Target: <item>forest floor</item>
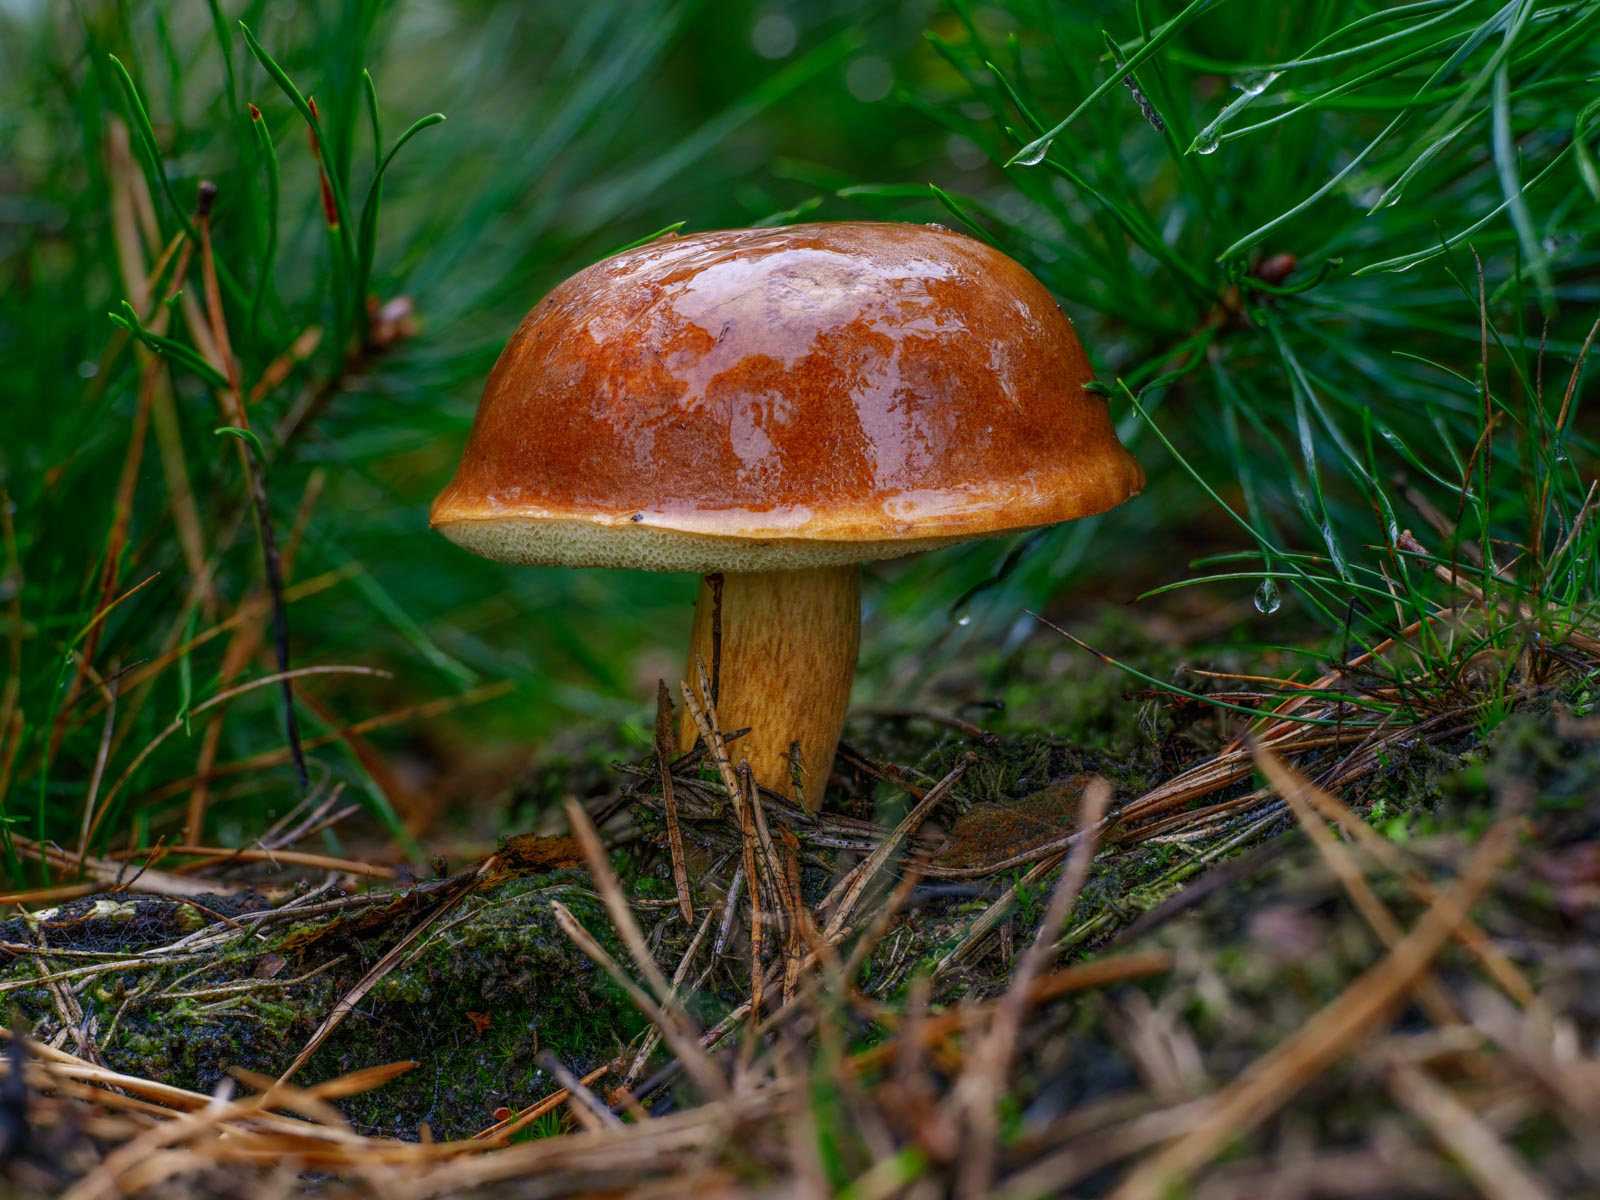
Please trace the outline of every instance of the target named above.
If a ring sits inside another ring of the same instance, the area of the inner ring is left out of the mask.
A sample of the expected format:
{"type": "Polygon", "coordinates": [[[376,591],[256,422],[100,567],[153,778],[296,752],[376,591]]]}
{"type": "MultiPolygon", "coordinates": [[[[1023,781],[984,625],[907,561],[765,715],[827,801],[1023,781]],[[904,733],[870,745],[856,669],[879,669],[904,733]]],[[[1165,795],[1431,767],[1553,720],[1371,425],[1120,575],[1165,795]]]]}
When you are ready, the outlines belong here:
{"type": "Polygon", "coordinates": [[[664,774],[606,730],[572,729],[502,801],[521,829],[486,860],[424,880],[382,881],[288,861],[154,867],[119,887],[0,923],[0,986],[17,1015],[4,1096],[4,1179],[15,1194],[523,1194],[536,1173],[541,1195],[762,1190],[779,1180],[848,1195],[1576,1195],[1600,1186],[1600,1160],[1585,1133],[1600,1117],[1600,680],[1573,660],[1509,663],[1497,705],[1445,704],[1406,727],[1371,729],[1349,697],[1395,686],[1364,659],[1270,692],[1256,677],[1288,670],[1252,646],[1193,658],[1196,637],[1225,632],[1229,616],[1170,606],[1051,614],[1101,653],[1088,652],[1045,625],[989,660],[949,662],[923,687],[918,708],[854,712],[823,814],[735,794],[711,755],[688,754],[664,774]],[[1297,716],[1255,717],[1144,685],[1105,658],[1213,698],[1297,716]]]}

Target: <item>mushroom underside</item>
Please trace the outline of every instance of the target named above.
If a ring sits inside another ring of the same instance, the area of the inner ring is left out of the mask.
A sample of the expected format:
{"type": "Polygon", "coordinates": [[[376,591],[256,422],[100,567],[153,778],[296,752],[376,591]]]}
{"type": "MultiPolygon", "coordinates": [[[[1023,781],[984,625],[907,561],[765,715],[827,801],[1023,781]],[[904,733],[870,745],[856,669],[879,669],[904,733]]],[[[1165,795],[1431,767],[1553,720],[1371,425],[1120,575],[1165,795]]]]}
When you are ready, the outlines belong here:
{"type": "Polygon", "coordinates": [[[912,536],[863,540],[792,537],[757,538],[688,531],[640,522],[604,523],[586,519],[530,518],[522,514],[435,520],[435,526],[460,547],[485,558],[524,565],[681,571],[704,575],[718,573],[795,571],[817,567],[852,566],[863,562],[900,557],[977,538],[1006,536],[1017,529],[918,534],[912,536]]]}

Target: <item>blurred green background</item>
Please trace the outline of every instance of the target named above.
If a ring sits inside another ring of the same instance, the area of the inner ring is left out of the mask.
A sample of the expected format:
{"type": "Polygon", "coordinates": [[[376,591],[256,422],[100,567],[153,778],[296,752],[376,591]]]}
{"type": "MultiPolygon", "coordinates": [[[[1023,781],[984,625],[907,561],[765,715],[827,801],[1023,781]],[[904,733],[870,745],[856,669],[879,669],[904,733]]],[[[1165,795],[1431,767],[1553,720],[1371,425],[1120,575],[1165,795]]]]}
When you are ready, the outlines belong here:
{"type": "MultiPolygon", "coordinates": [[[[425,510],[460,453],[481,383],[507,334],[544,291],[582,265],[678,221],[690,230],[811,219],[943,220],[996,239],[1056,290],[1081,329],[1122,430],[1153,478],[1147,496],[1106,516],[1019,543],[978,544],[870,569],[862,696],[910,700],[929,662],[997,659],[1033,626],[1023,612],[1072,590],[1116,602],[1185,577],[1203,554],[1237,551],[1210,592],[1224,638],[1330,647],[1379,637],[1399,618],[1370,599],[1394,585],[1400,618],[1427,602],[1427,585],[1391,552],[1419,490],[1459,525],[1454,540],[1543,545],[1516,568],[1552,603],[1591,605],[1595,594],[1594,530],[1575,520],[1593,470],[1591,413],[1562,399],[1595,310],[1599,186],[1590,151],[1600,9],[1595,3],[1099,3],[606,2],[554,5],[445,0],[2,3],[0,14],[0,352],[4,415],[6,693],[0,710],[7,828],[75,843],[86,792],[99,798],[97,845],[171,835],[192,792],[200,718],[141,759],[141,747],[224,685],[272,671],[269,637],[227,666],[231,630],[185,651],[263,586],[242,461],[209,388],[176,365],[169,421],[156,403],[138,456],[141,360],[109,317],[129,292],[119,264],[118,195],[151,194],[141,242],[150,261],[182,231],[200,179],[216,182],[215,243],[230,330],[246,384],[285,368],[250,409],[279,540],[303,528],[289,583],[313,588],[289,606],[294,663],[381,666],[391,677],[303,680],[307,736],[393,712],[395,723],[314,750],[316,779],[346,781],[392,829],[422,835],[448,809],[487,801],[552,737],[590,720],[624,723],[641,750],[656,678],[678,672],[695,581],[687,577],[507,568],[468,557],[428,531],[425,510]],[[362,68],[371,68],[385,149],[417,117],[446,114],[399,151],[384,178],[368,294],[405,316],[401,336],[362,343],[339,236],[330,237],[304,121],[244,42],[240,21],[318,108],[324,161],[358,210],[376,163],[362,68]],[[250,104],[258,106],[282,173],[276,219],[250,104]],[[127,66],[155,144],[150,155],[111,56],[127,66]],[[118,696],[108,724],[104,679],[161,664],[118,696]],[[1494,411],[1496,476],[1472,452],[1494,411]],[[98,619],[105,582],[144,587],[98,619]],[[1071,122],[1024,165],[1012,156],[1071,113],[1071,122]],[[116,496],[128,461],[133,502],[119,541],[116,496]],[[1483,260],[1489,338],[1482,337],[1474,252],[1483,260]],[[202,533],[183,530],[185,492],[202,533]]],[[[205,841],[249,838],[293,801],[297,788],[282,747],[276,692],[263,687],[226,706],[215,761],[245,765],[215,780],[205,841]]]]}

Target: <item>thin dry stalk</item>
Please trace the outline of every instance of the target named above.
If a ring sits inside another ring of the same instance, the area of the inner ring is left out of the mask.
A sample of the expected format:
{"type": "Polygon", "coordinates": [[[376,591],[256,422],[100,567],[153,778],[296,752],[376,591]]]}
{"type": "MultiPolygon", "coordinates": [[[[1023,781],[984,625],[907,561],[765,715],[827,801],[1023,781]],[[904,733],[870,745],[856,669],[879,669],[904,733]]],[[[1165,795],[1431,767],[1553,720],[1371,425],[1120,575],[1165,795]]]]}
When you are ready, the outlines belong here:
{"type": "MultiPolygon", "coordinates": [[[[1397,846],[1377,833],[1368,823],[1331,793],[1307,782],[1302,794],[1322,818],[1335,824],[1378,863],[1401,878],[1413,897],[1424,904],[1434,904],[1440,893],[1425,879],[1397,846]]],[[[1460,924],[1457,935],[1463,946],[1475,955],[1498,986],[1525,1008],[1534,1003],[1536,996],[1524,973],[1488,936],[1475,922],[1468,918],[1460,924]]]]}
{"type": "Polygon", "coordinates": [[[63,987],[59,978],[52,977],[47,957],[48,947],[42,929],[34,933],[38,954],[32,964],[47,988],[63,1030],[75,1045],[79,1056],[89,1061],[103,1066],[104,1060],[94,1039],[94,1022],[87,1022],[76,994],[72,989],[63,987]]]}
{"type": "Polygon", "coordinates": [[[141,766],[160,745],[184,727],[188,718],[209,710],[246,693],[275,684],[282,685],[286,680],[317,675],[337,674],[360,675],[383,678],[391,678],[387,671],[357,665],[325,665],[303,667],[262,677],[223,691],[191,709],[188,714],[176,718],[153,738],[124,770],[108,794],[100,812],[91,824],[88,841],[92,842],[105,813],[111,811],[113,802],[141,766]]]}
{"type": "MultiPolygon", "coordinates": [[[[424,1146],[367,1138],[353,1133],[329,1101],[375,1088],[411,1067],[404,1063],[366,1069],[308,1089],[274,1087],[272,1079],[237,1070],[232,1074],[263,1090],[261,1095],[229,1100],[225,1091],[209,1097],[111,1071],[31,1041],[27,1073],[33,1086],[120,1111],[144,1125],[125,1130],[123,1141],[67,1194],[88,1197],[131,1194],[179,1175],[203,1171],[226,1162],[280,1163],[286,1160],[339,1164],[375,1185],[386,1181],[385,1162],[440,1160],[471,1151],[471,1144],[424,1146]],[[307,1114],[309,1120],[276,1114],[276,1107],[307,1114]],[[159,1100],[157,1105],[137,1096],[143,1095],[159,1100]]],[[[232,1080],[223,1081],[230,1092],[232,1080]]]]}
{"type": "Polygon", "coordinates": [[[1490,1127],[1419,1066],[1402,1060],[1394,1062],[1386,1075],[1390,1092],[1426,1126],[1440,1146],[1458,1160],[1489,1200],[1549,1200],[1551,1194],[1535,1180],[1518,1157],[1490,1127]]]}
{"type": "MultiPolygon", "coordinates": [[[[1027,1004],[1035,1006],[1064,995],[1167,973],[1174,968],[1177,959],[1170,951],[1148,950],[1109,957],[1072,965],[1036,980],[1027,988],[1027,1004]]],[[[952,1009],[918,1022],[915,1032],[925,1046],[933,1047],[971,1027],[979,1026],[991,1013],[995,1002],[952,1009]]],[[[893,1040],[856,1054],[849,1060],[854,1070],[864,1071],[882,1065],[894,1052],[893,1040]]],[[[903,1022],[893,1014],[881,1012],[876,1015],[878,1022],[895,1032],[903,1031],[903,1022]]]]}
{"type": "Polygon", "coordinates": [[[25,907],[40,904],[52,904],[70,901],[94,894],[103,889],[103,885],[91,882],[77,884],[50,886],[0,893],[0,905],[15,905],[25,907]]]}
{"type": "Polygon", "coordinates": [[[1168,1141],[1190,1128],[1206,1109],[1207,1099],[1197,1099],[1138,1114],[1104,1129],[1096,1129],[1092,1137],[1081,1137],[1072,1141],[1062,1149],[1038,1160],[1005,1180],[995,1193],[1004,1200],[1031,1200],[1043,1196],[1065,1195],[1072,1184],[1115,1163],[1168,1141]]]}
{"type": "MultiPolygon", "coordinates": [[[[403,1180],[385,1200],[416,1200],[465,1194],[473,1188],[504,1180],[538,1183],[544,1195],[615,1190],[625,1184],[643,1178],[663,1181],[679,1174],[690,1195],[706,1190],[698,1179],[708,1150],[725,1144],[735,1128],[770,1117],[786,1102],[790,1093],[769,1084],[740,1095],[736,1100],[716,1101],[622,1130],[583,1132],[518,1144],[493,1153],[459,1161],[403,1180]]],[[[709,1194],[730,1191],[726,1183],[709,1194]]]]}
{"type": "Polygon", "coordinates": [[[77,850],[80,866],[87,856],[87,841],[109,753],[115,723],[117,683],[114,679],[108,686],[110,694],[106,708],[106,717],[85,801],[77,850]]]}
{"type": "Polygon", "coordinates": [[[242,890],[241,886],[219,881],[201,881],[189,879],[181,875],[147,867],[130,877],[128,864],[94,856],[77,857],[51,845],[42,845],[15,833],[11,838],[19,856],[25,859],[42,861],[54,870],[83,872],[90,877],[88,882],[57,888],[36,889],[0,895],[0,904],[26,904],[43,900],[73,898],[67,894],[86,895],[99,891],[140,893],[178,897],[192,897],[212,893],[242,890]]]}
{"type": "Polygon", "coordinates": [[[1391,1016],[1404,993],[1420,978],[1489,884],[1512,846],[1517,821],[1503,817],[1486,833],[1465,864],[1461,879],[1438,899],[1400,944],[1306,1023],[1301,1030],[1254,1063],[1216,1096],[1203,1117],[1181,1136],[1128,1173],[1112,1194],[1114,1200],[1155,1200],[1208,1163],[1225,1144],[1257,1126],[1327,1068],[1350,1052],[1358,1040],[1391,1016]]]}
{"type": "MultiPolygon", "coordinates": [[[[125,293],[138,312],[148,312],[151,286],[169,256],[176,252],[177,240],[167,246],[154,270],[146,264],[147,251],[161,250],[157,243],[146,244],[139,231],[140,216],[147,211],[152,219],[154,213],[143,174],[132,157],[126,124],[118,117],[109,117],[107,123],[107,171],[111,197],[113,239],[125,293]]],[[[164,370],[155,390],[152,414],[178,540],[191,575],[199,579],[204,573],[205,552],[204,538],[181,436],[180,423],[168,373],[164,370]]],[[[141,363],[155,357],[144,345],[135,343],[135,355],[141,363]]],[[[215,607],[215,594],[208,586],[201,600],[208,611],[215,607]]],[[[165,323],[166,313],[151,314],[165,323]]]]}
{"type": "MultiPolygon", "coordinates": [[[[244,600],[234,613],[188,639],[175,641],[158,656],[129,670],[123,681],[124,688],[130,689],[144,685],[185,655],[247,622],[259,619],[266,611],[267,599],[258,596],[244,600]]],[[[293,602],[322,592],[350,577],[357,568],[346,566],[316,576],[285,590],[286,601],[293,602]]],[[[103,711],[106,702],[102,699],[97,703],[89,703],[84,707],[83,719],[90,719],[103,711]]],[[[199,603],[197,593],[189,602],[199,603]]]]}
{"type": "Polygon", "coordinates": [[[721,1072],[696,1038],[686,1033],[666,1009],[659,1005],[623,971],[620,965],[588,932],[570,911],[558,901],[551,901],[551,907],[563,932],[628,994],[634,1005],[654,1023],[684,1067],[707,1095],[718,1097],[728,1094],[728,1085],[721,1072]]]}
{"type": "Polygon", "coordinates": [[[1600,1147],[1593,1146],[1592,1132],[1600,1126],[1600,1062],[1573,1052],[1578,1036],[1568,1021],[1552,1021],[1547,1014],[1519,1012],[1498,995],[1484,989],[1469,999],[1469,1010],[1474,1026],[1532,1078],[1556,1101],[1556,1109],[1572,1133],[1582,1141],[1581,1149],[1590,1174],[1600,1179],[1600,1147]]]}
{"type": "Polygon", "coordinates": [[[299,1070],[372,988],[398,966],[418,941],[466,898],[476,881],[476,876],[467,876],[456,883],[455,889],[401,939],[336,1003],[292,1063],[278,1079],[278,1084],[286,1084],[299,1070]]]}
{"type": "MultiPolygon", "coordinates": [[[[764,977],[762,963],[765,922],[764,886],[757,868],[756,839],[750,804],[742,799],[737,809],[750,905],[749,939],[751,962],[750,973],[751,1013],[758,1016],[763,1006],[764,977]]],[[[739,785],[736,794],[745,798],[744,787],[739,785]]]]}
{"type": "MultiPolygon", "coordinates": [[[[672,1008],[672,989],[651,954],[596,829],[586,810],[573,798],[567,797],[563,803],[569,824],[584,856],[589,871],[613,924],[638,969],[645,978],[659,1003],[665,1008],[672,1008]]],[[[693,1028],[692,1022],[683,1014],[686,1028],[693,1028]]]]}
{"type": "Polygon", "coordinates": [[[1584,501],[1577,512],[1565,537],[1550,556],[1550,561],[1557,560],[1564,555],[1581,532],[1586,522],[1596,510],[1597,501],[1600,501],[1600,479],[1591,482],[1584,501]]]}
{"type": "MultiPolygon", "coordinates": [[[[678,1001],[674,988],[667,983],[649,950],[598,835],[585,809],[570,797],[565,802],[568,819],[611,920],[639,970],[643,973],[659,1003],[650,1002],[648,1009],[638,1002],[645,994],[628,980],[624,984],[642,1012],[647,1013],[707,1096],[719,1097],[727,1093],[726,1082],[713,1060],[700,1049],[697,1026],[678,1001]]],[[[582,949],[620,983],[626,979],[619,965],[599,946],[564,905],[551,902],[562,928],[582,949]]]]}
{"type": "MultiPolygon", "coordinates": [[[[700,925],[684,953],[671,981],[673,997],[682,997],[683,986],[699,949],[716,915],[717,905],[710,905],[700,925]]],[[[624,1077],[624,1086],[631,1089],[637,1082],[660,1039],[660,1031],[653,1025],[646,1035],[641,1046],[624,1077]]],[[[728,903],[732,903],[731,891],[728,903]]]]}
{"type": "MultiPolygon", "coordinates": [[[[96,656],[103,629],[102,620],[112,607],[133,513],[133,505],[152,407],[159,387],[164,378],[165,366],[159,357],[151,353],[143,364],[133,425],[114,496],[111,527],[108,532],[99,588],[100,600],[96,616],[84,632],[84,644],[74,656],[73,670],[51,731],[47,754],[54,757],[66,732],[66,719],[81,689],[87,671],[96,656]]],[[[193,250],[192,242],[184,241],[164,298],[168,301],[182,290],[193,250]]],[[[168,310],[164,303],[150,313],[150,327],[155,333],[165,331],[168,310]]]]}
{"type": "Polygon", "coordinates": [[[726,790],[740,829],[745,875],[750,901],[751,986],[755,1012],[759,1012],[762,1004],[763,972],[761,965],[761,955],[764,933],[764,895],[772,890],[774,881],[762,878],[758,866],[755,823],[745,793],[727,751],[726,741],[719,728],[715,708],[715,691],[705,663],[697,659],[696,664],[704,705],[698,702],[687,680],[680,684],[682,697],[726,790]]]}
{"type": "MultiPolygon", "coordinates": [[[[1431,566],[1435,575],[1468,597],[1479,606],[1504,616],[1511,616],[1530,621],[1548,621],[1557,616],[1546,604],[1536,608],[1521,597],[1514,603],[1510,600],[1488,597],[1483,589],[1467,580],[1452,566],[1435,561],[1431,566]]],[[[1589,655],[1600,655],[1600,636],[1574,628],[1561,630],[1561,638],[1573,647],[1589,655]]],[[[1431,553],[1407,531],[1403,531],[1398,543],[1399,549],[1424,559],[1432,559],[1431,553]]],[[[1486,573],[1492,580],[1519,595],[1515,581],[1497,570],[1486,573]]]]}
{"type": "Polygon", "coordinates": [[[1074,846],[1033,942],[1014,970],[1012,984],[994,1007],[994,1014],[987,1034],[974,1051],[965,1070],[952,1091],[948,1103],[963,1119],[967,1134],[966,1149],[957,1166],[956,1194],[968,1200],[984,1200],[993,1190],[1001,1101],[1031,989],[1056,953],[1057,940],[1086,879],[1096,848],[1096,837],[1111,797],[1110,784],[1098,777],[1086,789],[1078,820],[1083,838],[1074,846]]]}
{"type": "Polygon", "coordinates": [[[932,974],[936,980],[971,957],[995,929],[1010,915],[1023,891],[1060,867],[1065,856],[1064,852],[1042,860],[1032,866],[1026,874],[997,898],[968,928],[961,941],[935,965],[932,974]]]}
{"type": "MultiPolygon", "coordinates": [[[[287,608],[284,598],[284,570],[265,488],[264,467],[251,446],[239,438],[236,447],[253,503],[271,609],[273,638],[283,700],[285,730],[302,793],[310,788],[309,777],[300,738],[291,677],[287,608]]],[[[249,420],[243,401],[238,366],[231,349],[211,241],[211,213],[216,194],[215,184],[202,180],[196,218],[201,244],[201,265],[212,360],[228,381],[228,387],[217,392],[224,419],[237,429],[249,431],[249,420]]],[[[200,321],[186,308],[191,330],[202,345],[200,321]]],[[[199,839],[202,831],[199,823],[192,823],[191,836],[199,839]]]]}
{"type": "MultiPolygon", "coordinates": [[[[917,831],[936,806],[946,798],[975,759],[969,754],[932,788],[925,795],[892,832],[882,840],[872,853],[842,881],[843,893],[834,904],[823,934],[831,937],[851,919],[865,889],[884,867],[906,839],[917,831]]],[[[828,903],[826,899],[823,906],[825,911],[828,903]]]]}
{"type": "MultiPolygon", "coordinates": [[[[1257,746],[1254,756],[1261,770],[1278,794],[1283,798],[1358,911],[1386,948],[1392,951],[1403,939],[1404,933],[1398,921],[1374,892],[1346,847],[1331,836],[1324,821],[1317,816],[1309,797],[1312,784],[1265,748],[1257,746]]],[[[1461,1019],[1437,981],[1429,975],[1418,980],[1414,990],[1415,998],[1434,1024],[1444,1026],[1459,1024],[1461,1019]]]]}
{"type": "MultiPolygon", "coordinates": [[[[496,681],[459,694],[436,698],[349,723],[332,720],[329,732],[300,740],[302,748],[308,751],[363,735],[375,730],[410,721],[428,719],[453,710],[486,702],[507,694],[515,685],[507,681],[496,681]]],[[[292,749],[286,744],[277,748],[215,765],[204,776],[193,773],[152,789],[146,798],[152,803],[171,798],[191,789],[201,782],[211,783],[240,774],[252,774],[265,768],[292,761],[292,749]]]]}
{"type": "MultiPolygon", "coordinates": [[[[537,1121],[548,1113],[557,1109],[567,1102],[569,1095],[566,1089],[560,1089],[513,1115],[473,1135],[473,1139],[485,1141],[494,1146],[508,1145],[511,1136],[537,1121]]],[[[615,1063],[607,1063],[583,1076],[580,1081],[586,1086],[591,1086],[614,1067],[615,1063]]]]}
{"type": "MultiPolygon", "coordinates": [[[[1366,743],[1367,753],[1340,773],[1339,783],[1350,783],[1376,764],[1376,738],[1382,724],[1356,724],[1346,727],[1307,723],[1306,718],[1344,720],[1347,698],[1338,692],[1352,680],[1380,665],[1390,651],[1411,649],[1412,639],[1433,636],[1433,629],[1459,616],[1461,610],[1446,607],[1406,626],[1400,631],[1309,684],[1293,681],[1277,681],[1280,686],[1294,689],[1294,694],[1261,714],[1214,757],[1162,782],[1123,808],[1119,814],[1127,843],[1137,842],[1156,832],[1149,820],[1249,777],[1254,765],[1244,741],[1247,736],[1281,755],[1300,750],[1352,743],[1366,743]]],[[[996,865],[1003,870],[1064,850],[1063,839],[1037,847],[1016,860],[996,865]]],[[[1059,627],[1040,617],[1040,622],[1103,660],[1115,662],[1059,627]]],[[[1159,827],[1163,829],[1187,825],[1197,814],[1186,812],[1159,827]]],[[[1407,698],[1403,682],[1383,694],[1403,702],[1407,698]]],[[[1407,534],[1399,548],[1423,552],[1407,534]]],[[[1575,645],[1587,646],[1585,635],[1575,631],[1568,636],[1575,645]]],[[[1382,739],[1386,742],[1405,734],[1408,730],[1396,727],[1382,739]]],[[[1438,566],[1441,576],[1455,579],[1447,567],[1438,566]]],[[[1481,593],[1469,591],[1481,607],[1481,593]]],[[[1596,648],[1600,639],[1590,638],[1596,648]]]]}
{"type": "MultiPolygon", "coordinates": [[[[402,827],[413,837],[425,832],[432,808],[424,792],[411,783],[403,772],[397,770],[386,755],[366,738],[344,731],[336,735],[395,812],[400,815],[402,827]]],[[[301,696],[301,702],[321,721],[336,730],[347,730],[347,724],[326,700],[307,690],[301,696]]]]}
{"type": "MultiPolygon", "coordinates": [[[[211,1132],[227,1112],[233,1081],[224,1079],[217,1093],[204,1109],[155,1125],[111,1152],[99,1165],[64,1194],[61,1200],[109,1200],[124,1194],[119,1178],[168,1147],[185,1143],[211,1132]]],[[[163,1167],[174,1168],[165,1174],[176,1174],[186,1160],[163,1156],[159,1161],[163,1167]]],[[[146,1177],[147,1185],[160,1180],[146,1177]]]]}
{"type": "MultiPolygon", "coordinates": [[[[253,862],[267,862],[276,866],[293,865],[382,879],[393,879],[397,877],[395,869],[351,859],[340,858],[303,851],[263,847],[245,847],[233,850],[212,846],[181,844],[164,848],[165,855],[191,855],[204,856],[213,863],[223,865],[253,862]]],[[[207,887],[216,890],[208,880],[207,887]]]]}
{"type": "Polygon", "coordinates": [[[653,746],[658,774],[661,782],[663,807],[673,877],[681,914],[686,924],[692,924],[694,919],[693,903],[669,760],[675,720],[670,694],[664,680],[658,680],[657,708],[653,746]]]}
{"type": "Polygon", "coordinates": [[[783,953],[785,965],[782,981],[782,994],[785,1004],[793,997],[798,965],[807,945],[818,940],[801,896],[798,875],[789,871],[789,865],[781,856],[766,820],[765,808],[748,763],[741,761],[736,772],[745,808],[753,829],[770,886],[770,894],[777,903],[780,930],[784,933],[785,943],[783,953]]]}
{"type": "Polygon", "coordinates": [[[601,1100],[552,1053],[546,1051],[539,1056],[538,1061],[556,1080],[568,1096],[568,1106],[582,1127],[592,1132],[623,1129],[623,1123],[601,1100]]]}

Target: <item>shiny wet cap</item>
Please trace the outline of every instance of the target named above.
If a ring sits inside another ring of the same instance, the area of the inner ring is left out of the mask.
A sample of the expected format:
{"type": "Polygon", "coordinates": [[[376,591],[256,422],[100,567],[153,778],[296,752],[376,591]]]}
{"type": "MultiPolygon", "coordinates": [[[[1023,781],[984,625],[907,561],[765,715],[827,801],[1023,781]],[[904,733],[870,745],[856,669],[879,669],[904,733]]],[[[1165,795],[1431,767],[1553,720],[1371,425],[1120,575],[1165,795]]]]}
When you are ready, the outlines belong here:
{"type": "Polygon", "coordinates": [[[1139,492],[1144,474],[1116,437],[1104,400],[1083,389],[1093,376],[1073,328],[1045,288],[1018,263],[984,243],[933,224],[833,223],[668,236],[601,261],[562,283],[532,310],[507,344],[489,378],[459,469],[431,508],[430,523],[462,546],[488,558],[520,563],[714,572],[799,568],[894,557],[939,545],[1030,529],[1101,512],[1139,492]]]}

